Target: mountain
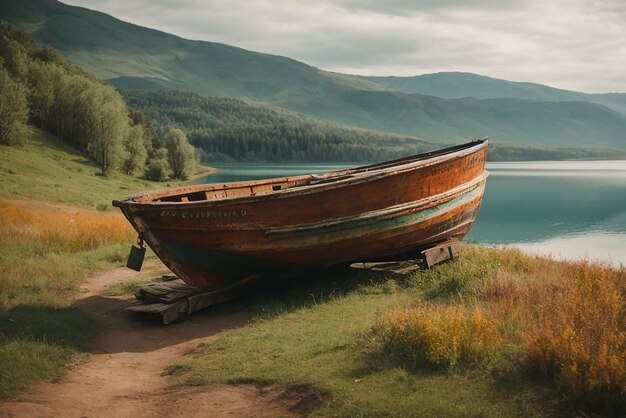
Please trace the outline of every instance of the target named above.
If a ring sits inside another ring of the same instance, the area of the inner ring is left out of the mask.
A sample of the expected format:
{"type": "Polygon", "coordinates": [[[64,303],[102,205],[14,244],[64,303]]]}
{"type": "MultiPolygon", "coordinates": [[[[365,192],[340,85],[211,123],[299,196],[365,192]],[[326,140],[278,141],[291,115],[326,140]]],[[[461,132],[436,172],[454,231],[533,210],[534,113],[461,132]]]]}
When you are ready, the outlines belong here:
{"type": "Polygon", "coordinates": [[[555,88],[540,84],[527,82],[516,82],[464,72],[442,72],[408,77],[391,76],[387,77],[373,76],[363,76],[365,80],[373,81],[395,91],[410,94],[419,94],[430,95],[445,98],[461,98],[465,97],[484,98],[514,98],[537,101],[553,101],[557,102],[570,101],[580,101],[601,104],[619,112],[626,113],[626,93],[589,94],[555,88]]]}
{"type": "Polygon", "coordinates": [[[288,58],[254,52],[218,43],[186,40],[166,33],[127,23],[102,13],[49,0],[0,0],[0,17],[31,35],[38,42],[59,49],[69,60],[121,88],[148,90],[162,89],[191,91],[213,96],[236,98],[269,106],[292,110],[308,116],[363,128],[390,132],[431,141],[462,141],[473,138],[488,136],[499,144],[539,148],[601,148],[626,149],[626,113],[620,110],[624,104],[622,95],[586,95],[537,85],[523,86],[513,83],[475,76],[475,82],[458,80],[456,84],[427,90],[435,95],[413,94],[413,90],[388,83],[384,80],[345,75],[324,71],[288,58]],[[462,97],[471,92],[472,98],[450,98],[456,88],[462,97]],[[601,103],[591,102],[588,96],[603,96],[601,103]]]}
{"type": "Polygon", "coordinates": [[[312,101],[283,103],[285,107],[320,118],[336,120],[342,123],[418,137],[428,141],[447,139],[458,141],[467,138],[489,137],[501,143],[547,147],[601,147],[626,149],[626,116],[602,106],[583,102],[538,102],[516,99],[477,99],[473,98],[445,99],[432,96],[412,95],[382,91],[351,91],[337,93],[326,99],[326,107],[322,101],[311,107],[312,101]],[[340,113],[343,109],[349,109],[349,118],[340,113]]]}
{"type": "Polygon", "coordinates": [[[281,94],[304,94],[312,92],[322,93],[342,89],[381,89],[379,85],[360,78],[327,72],[285,57],[259,53],[219,43],[186,40],[163,32],[127,23],[103,13],[79,7],[69,6],[54,0],[0,0],[0,17],[30,35],[38,42],[56,48],[71,61],[115,85],[123,88],[192,90],[210,95],[262,100],[281,94]]]}

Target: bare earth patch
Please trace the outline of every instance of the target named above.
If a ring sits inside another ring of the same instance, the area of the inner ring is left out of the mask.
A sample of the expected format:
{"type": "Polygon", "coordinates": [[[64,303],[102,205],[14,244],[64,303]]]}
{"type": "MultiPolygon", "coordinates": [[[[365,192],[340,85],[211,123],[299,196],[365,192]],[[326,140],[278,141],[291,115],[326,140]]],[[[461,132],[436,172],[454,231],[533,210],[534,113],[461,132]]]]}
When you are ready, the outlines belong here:
{"type": "MultiPolygon", "coordinates": [[[[75,304],[93,315],[100,323],[101,331],[90,343],[87,349],[92,354],[84,361],[77,365],[58,381],[39,384],[8,402],[0,403],[0,417],[32,417],[36,416],[55,417],[191,417],[252,416],[256,417],[299,416],[306,414],[319,405],[320,400],[309,389],[297,387],[281,391],[257,385],[222,385],[207,387],[179,388],[171,389],[168,377],[163,374],[163,368],[196,346],[200,340],[209,339],[222,331],[244,325],[247,319],[247,312],[218,316],[199,311],[184,322],[164,327],[159,321],[140,318],[123,309],[130,297],[106,297],[99,295],[106,285],[134,279],[137,274],[125,268],[118,269],[98,274],[86,281],[75,304]]],[[[165,270],[159,262],[151,261],[146,263],[144,272],[153,270],[156,277],[165,270]]]]}

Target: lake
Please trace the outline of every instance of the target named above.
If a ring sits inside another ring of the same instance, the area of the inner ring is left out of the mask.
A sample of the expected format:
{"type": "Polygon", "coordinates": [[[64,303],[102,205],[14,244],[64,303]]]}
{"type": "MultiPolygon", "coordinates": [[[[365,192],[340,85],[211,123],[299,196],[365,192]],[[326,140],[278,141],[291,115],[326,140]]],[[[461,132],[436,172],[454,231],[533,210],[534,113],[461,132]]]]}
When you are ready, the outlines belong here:
{"type": "MultiPolygon", "coordinates": [[[[488,163],[487,168],[490,173],[481,209],[476,222],[466,239],[489,245],[517,247],[526,252],[551,256],[557,259],[574,259],[585,258],[602,261],[617,266],[626,264],[626,161],[560,161],[556,162],[498,162],[488,163]]],[[[280,163],[235,163],[231,164],[212,164],[219,172],[196,181],[211,183],[269,178],[326,171],[351,166],[343,164],[280,163]]]]}

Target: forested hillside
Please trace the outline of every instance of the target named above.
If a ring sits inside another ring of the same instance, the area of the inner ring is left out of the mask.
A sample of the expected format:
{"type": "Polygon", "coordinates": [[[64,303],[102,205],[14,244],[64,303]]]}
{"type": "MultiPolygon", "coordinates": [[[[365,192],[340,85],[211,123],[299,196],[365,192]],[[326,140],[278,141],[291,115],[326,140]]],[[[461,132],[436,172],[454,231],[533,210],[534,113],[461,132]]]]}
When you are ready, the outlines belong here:
{"type": "Polygon", "coordinates": [[[192,144],[204,150],[203,158],[208,161],[349,161],[380,161],[434,149],[441,146],[412,138],[359,129],[351,129],[327,122],[318,121],[295,114],[258,105],[252,105],[236,99],[209,97],[194,93],[173,91],[121,91],[129,104],[142,112],[158,126],[157,131],[164,130],[173,125],[186,131],[192,144]]]}
{"type": "MultiPolygon", "coordinates": [[[[167,137],[157,138],[150,124],[141,113],[129,108],[119,92],[92,75],[69,63],[50,47],[39,47],[30,39],[4,22],[0,23],[0,144],[19,145],[23,143],[26,124],[32,124],[53,134],[97,163],[103,175],[108,175],[112,170],[119,169],[127,174],[143,175],[147,162],[150,176],[157,180],[166,179],[168,169],[167,162],[175,155],[186,154],[190,160],[195,160],[195,152],[189,150],[187,140],[177,140],[177,146],[168,146],[167,137]]],[[[174,170],[174,177],[184,178],[188,172],[174,170]]]]}
{"type": "Polygon", "coordinates": [[[419,137],[428,141],[453,141],[458,142],[472,138],[489,136],[497,143],[510,146],[546,148],[610,148],[626,150],[626,115],[595,104],[583,102],[546,102],[507,98],[483,99],[470,98],[450,99],[421,95],[410,95],[386,91],[351,91],[334,93],[332,97],[311,96],[304,100],[281,103],[286,107],[318,118],[336,120],[345,124],[354,123],[361,127],[419,137]],[[350,118],[345,117],[341,110],[350,108],[350,118]]]}
{"type": "Polygon", "coordinates": [[[97,162],[104,176],[114,168],[124,166],[131,172],[138,168],[137,154],[146,156],[147,148],[152,148],[150,130],[139,121],[131,119],[126,103],[116,90],[91,75],[68,63],[50,48],[40,48],[28,38],[4,23],[0,23],[0,55],[2,62],[0,69],[0,80],[2,99],[2,132],[0,142],[10,145],[19,145],[23,139],[23,128],[29,122],[52,133],[97,162]]]}
{"type": "MultiPolygon", "coordinates": [[[[367,161],[379,161],[442,147],[449,143],[432,143],[414,138],[361,129],[348,128],[333,123],[310,119],[294,113],[259,105],[253,105],[234,99],[209,97],[194,93],[173,91],[121,91],[129,104],[145,113],[157,126],[157,132],[164,132],[173,126],[189,132],[190,141],[204,151],[202,156],[205,161],[344,161],[348,162],[367,161]]],[[[596,158],[614,158],[626,156],[624,152],[603,148],[573,148],[561,147],[555,148],[520,146],[502,144],[492,141],[489,154],[489,160],[542,160],[596,158]]]]}

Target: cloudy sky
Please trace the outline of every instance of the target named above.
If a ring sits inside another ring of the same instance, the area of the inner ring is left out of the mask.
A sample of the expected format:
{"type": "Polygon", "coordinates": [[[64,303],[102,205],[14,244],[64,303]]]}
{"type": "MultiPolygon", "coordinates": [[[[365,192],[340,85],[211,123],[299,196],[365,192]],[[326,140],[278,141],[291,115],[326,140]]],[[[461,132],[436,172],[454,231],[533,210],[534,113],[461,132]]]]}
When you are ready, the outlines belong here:
{"type": "Polygon", "coordinates": [[[326,70],[363,75],[393,75],[406,76],[443,71],[467,71],[504,79],[536,82],[562,88],[588,92],[626,91],[626,0],[310,0],[275,1],[263,0],[60,0],[66,3],[96,9],[126,21],[172,33],[185,38],[221,42],[252,50],[286,56],[326,70]]]}

